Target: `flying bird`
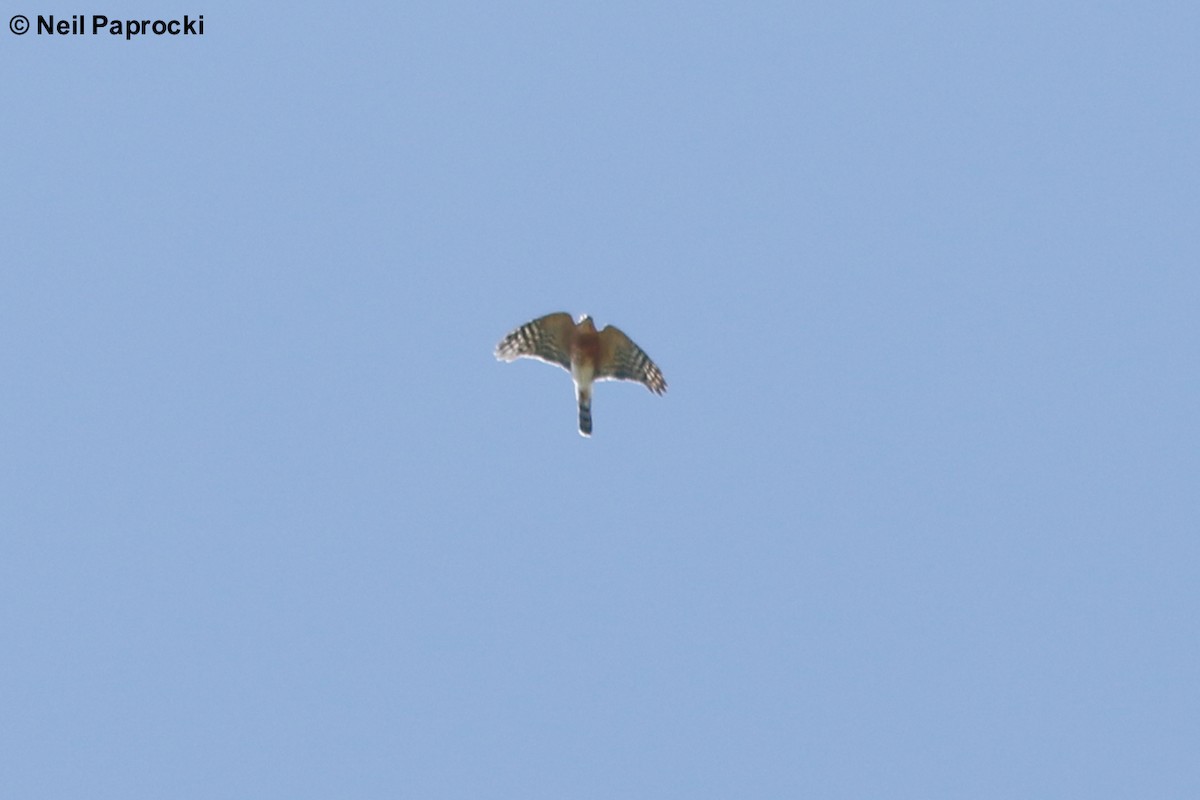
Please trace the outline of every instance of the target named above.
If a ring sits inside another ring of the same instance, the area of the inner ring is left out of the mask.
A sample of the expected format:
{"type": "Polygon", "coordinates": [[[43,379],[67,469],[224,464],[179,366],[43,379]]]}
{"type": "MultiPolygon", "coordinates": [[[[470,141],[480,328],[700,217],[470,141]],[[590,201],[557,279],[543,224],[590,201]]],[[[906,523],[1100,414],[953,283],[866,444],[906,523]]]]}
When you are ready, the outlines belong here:
{"type": "Polygon", "coordinates": [[[580,434],[588,438],[592,432],[591,401],[593,382],[601,380],[627,380],[640,382],[655,394],[663,395],[668,388],[661,371],[643,350],[618,328],[610,325],[598,332],[591,317],[583,315],[576,324],[568,313],[559,311],[528,322],[509,333],[495,348],[496,359],[510,362],[522,357],[534,358],[563,367],[571,373],[578,401],[580,434]]]}

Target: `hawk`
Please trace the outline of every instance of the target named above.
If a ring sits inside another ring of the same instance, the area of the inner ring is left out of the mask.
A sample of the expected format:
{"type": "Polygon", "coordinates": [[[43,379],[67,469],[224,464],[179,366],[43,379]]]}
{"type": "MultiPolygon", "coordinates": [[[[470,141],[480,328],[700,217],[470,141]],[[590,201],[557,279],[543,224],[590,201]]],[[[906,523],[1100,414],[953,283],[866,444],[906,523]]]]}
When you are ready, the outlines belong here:
{"type": "Polygon", "coordinates": [[[640,382],[652,392],[661,395],[665,393],[667,385],[660,370],[642,349],[620,330],[611,325],[598,332],[591,317],[582,315],[577,325],[565,311],[547,315],[522,325],[507,335],[496,347],[495,354],[497,359],[509,362],[521,357],[535,358],[567,369],[572,374],[578,402],[580,434],[586,437],[592,434],[591,399],[593,382],[600,380],[627,380],[640,382]]]}

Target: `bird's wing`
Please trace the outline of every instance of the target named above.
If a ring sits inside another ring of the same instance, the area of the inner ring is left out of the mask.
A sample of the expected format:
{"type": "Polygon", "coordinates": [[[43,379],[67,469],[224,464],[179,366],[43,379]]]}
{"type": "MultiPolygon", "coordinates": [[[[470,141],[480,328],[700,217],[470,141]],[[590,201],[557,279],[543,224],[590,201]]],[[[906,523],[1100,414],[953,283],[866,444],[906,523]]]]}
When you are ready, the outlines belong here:
{"type": "Polygon", "coordinates": [[[497,359],[509,362],[521,357],[535,358],[570,370],[570,342],[575,323],[569,313],[557,312],[538,318],[519,327],[507,335],[496,347],[495,354],[497,359]]]}
{"type": "Polygon", "coordinates": [[[600,356],[596,376],[596,380],[627,380],[640,382],[654,393],[661,395],[666,391],[667,385],[661,371],[645,352],[620,330],[611,325],[604,328],[599,334],[600,346],[600,356]]]}

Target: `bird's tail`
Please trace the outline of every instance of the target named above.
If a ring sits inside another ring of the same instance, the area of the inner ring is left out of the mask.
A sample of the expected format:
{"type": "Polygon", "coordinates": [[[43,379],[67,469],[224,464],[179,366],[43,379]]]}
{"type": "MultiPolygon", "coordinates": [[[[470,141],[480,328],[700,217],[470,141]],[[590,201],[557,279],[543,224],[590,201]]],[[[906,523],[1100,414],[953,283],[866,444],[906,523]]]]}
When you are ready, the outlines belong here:
{"type": "Polygon", "coordinates": [[[591,397],[590,392],[580,392],[578,400],[579,408],[579,431],[582,436],[589,437],[592,432],[591,397]]]}

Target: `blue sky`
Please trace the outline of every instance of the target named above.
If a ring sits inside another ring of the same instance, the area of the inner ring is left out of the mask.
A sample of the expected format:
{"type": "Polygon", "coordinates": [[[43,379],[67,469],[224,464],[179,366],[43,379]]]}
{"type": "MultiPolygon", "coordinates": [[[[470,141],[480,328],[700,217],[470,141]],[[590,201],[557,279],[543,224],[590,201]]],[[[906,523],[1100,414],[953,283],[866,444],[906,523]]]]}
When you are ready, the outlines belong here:
{"type": "MultiPolygon", "coordinates": [[[[206,15],[204,36],[132,39],[0,34],[0,233],[0,638],[0,782],[11,797],[849,798],[1194,797],[1200,790],[1198,387],[1200,65],[1195,4],[891,3],[394,4],[258,8],[220,2],[156,13],[206,15]],[[623,327],[660,364],[672,388],[662,399],[633,384],[598,386],[593,439],[580,438],[569,376],[536,362],[496,363],[491,349],[516,324],[559,309],[623,327]]],[[[141,9],[25,7],[5,11],[142,17],[141,9]]]]}

